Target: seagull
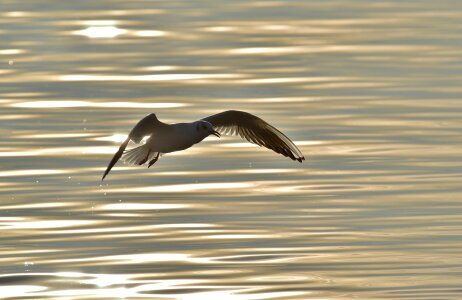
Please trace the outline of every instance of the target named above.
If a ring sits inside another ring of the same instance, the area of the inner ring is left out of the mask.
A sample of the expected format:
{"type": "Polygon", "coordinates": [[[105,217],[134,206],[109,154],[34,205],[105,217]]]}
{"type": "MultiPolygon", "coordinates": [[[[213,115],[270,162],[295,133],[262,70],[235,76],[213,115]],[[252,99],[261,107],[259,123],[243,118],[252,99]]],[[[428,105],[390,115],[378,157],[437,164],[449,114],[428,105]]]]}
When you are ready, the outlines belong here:
{"type": "Polygon", "coordinates": [[[228,110],[202,119],[191,123],[185,123],[167,124],[160,121],[154,113],[148,115],[139,121],[131,131],[126,139],[121,145],[113,157],[102,177],[102,182],[107,175],[120,158],[127,163],[134,165],[142,165],[146,163],[150,168],[158,159],[161,154],[184,150],[200,142],[208,136],[213,135],[219,138],[221,134],[226,135],[238,135],[250,142],[267,148],[301,163],[305,159],[302,153],[290,139],[280,131],[260,118],[247,112],[234,110],[228,110]],[[130,141],[141,145],[127,151],[125,150],[130,141]],[[145,143],[142,142],[147,137],[145,143]]]}

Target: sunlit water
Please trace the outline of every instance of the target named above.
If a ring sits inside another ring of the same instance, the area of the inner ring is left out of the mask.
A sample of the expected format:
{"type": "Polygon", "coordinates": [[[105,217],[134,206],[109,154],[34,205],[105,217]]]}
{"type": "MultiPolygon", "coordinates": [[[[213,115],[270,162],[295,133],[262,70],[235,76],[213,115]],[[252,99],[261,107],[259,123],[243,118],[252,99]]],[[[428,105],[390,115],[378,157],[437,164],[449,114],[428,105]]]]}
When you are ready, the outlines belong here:
{"type": "Polygon", "coordinates": [[[0,196],[0,297],[20,299],[331,299],[462,299],[462,189],[461,14],[461,1],[48,1],[2,1],[0,16],[0,196]],[[303,165],[232,137],[219,140],[213,137],[187,151],[164,156],[152,169],[118,164],[101,186],[100,178],[110,158],[132,126],[147,113],[154,112],[165,122],[191,121],[230,108],[253,112],[283,130],[300,148],[308,160],[303,165]]]}

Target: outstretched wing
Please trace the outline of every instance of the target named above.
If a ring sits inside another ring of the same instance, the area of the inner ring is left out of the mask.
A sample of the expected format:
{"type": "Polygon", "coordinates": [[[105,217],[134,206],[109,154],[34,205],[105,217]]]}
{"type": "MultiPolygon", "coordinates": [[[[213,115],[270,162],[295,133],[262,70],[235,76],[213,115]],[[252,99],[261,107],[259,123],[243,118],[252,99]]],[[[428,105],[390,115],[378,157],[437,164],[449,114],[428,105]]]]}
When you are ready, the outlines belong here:
{"type": "Polygon", "coordinates": [[[292,159],[301,162],[305,159],[301,152],[289,138],[277,129],[260,118],[247,112],[232,110],[223,112],[204,118],[203,120],[207,121],[213,125],[216,131],[226,135],[238,135],[252,143],[265,147],[292,159]]]}
{"type": "Polygon", "coordinates": [[[124,151],[130,140],[130,135],[121,145],[119,148],[119,150],[115,153],[108,166],[103,175],[101,180],[103,181],[112,168],[120,158],[122,155],[124,151]]]}
{"type": "Polygon", "coordinates": [[[112,168],[122,156],[128,144],[131,140],[136,143],[140,143],[145,136],[149,136],[153,134],[156,130],[156,128],[165,124],[161,122],[157,119],[156,115],[152,113],[140,120],[131,131],[128,136],[126,140],[122,143],[118,151],[114,155],[102,177],[102,182],[112,168]]]}

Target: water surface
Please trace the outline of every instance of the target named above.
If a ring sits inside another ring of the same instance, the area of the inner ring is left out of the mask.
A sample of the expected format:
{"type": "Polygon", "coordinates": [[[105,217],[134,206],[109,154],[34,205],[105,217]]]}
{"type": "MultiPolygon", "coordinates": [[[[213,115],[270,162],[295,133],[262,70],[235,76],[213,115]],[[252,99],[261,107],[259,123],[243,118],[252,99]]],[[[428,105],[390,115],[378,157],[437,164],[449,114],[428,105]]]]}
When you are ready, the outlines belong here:
{"type": "Polygon", "coordinates": [[[6,299],[239,299],[460,299],[462,262],[461,147],[461,3],[457,1],[101,1],[48,1],[37,2],[3,1],[0,16],[0,165],[0,295],[6,299]],[[303,165],[233,137],[211,138],[191,149],[162,157],[153,169],[118,164],[101,185],[100,178],[110,158],[133,125],[146,114],[154,112],[165,122],[191,121],[228,109],[242,109],[258,115],[281,129],[298,145],[307,159],[303,165]]]}

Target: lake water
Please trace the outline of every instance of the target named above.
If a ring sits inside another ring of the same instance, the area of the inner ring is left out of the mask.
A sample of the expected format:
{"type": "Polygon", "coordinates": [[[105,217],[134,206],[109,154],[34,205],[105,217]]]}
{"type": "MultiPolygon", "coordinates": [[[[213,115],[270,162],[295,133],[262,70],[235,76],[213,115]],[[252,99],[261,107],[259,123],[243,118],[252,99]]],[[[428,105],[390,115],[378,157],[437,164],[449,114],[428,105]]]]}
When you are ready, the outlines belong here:
{"type": "Polygon", "coordinates": [[[240,299],[462,299],[462,137],[462,40],[462,1],[97,1],[2,1],[0,15],[0,297],[6,299],[240,299]],[[154,111],[163,122],[192,121],[228,109],[239,109],[254,113],[281,129],[297,144],[307,159],[303,165],[235,137],[212,138],[186,151],[166,155],[151,169],[118,164],[101,185],[101,175],[124,137],[139,119],[154,111]]]}

